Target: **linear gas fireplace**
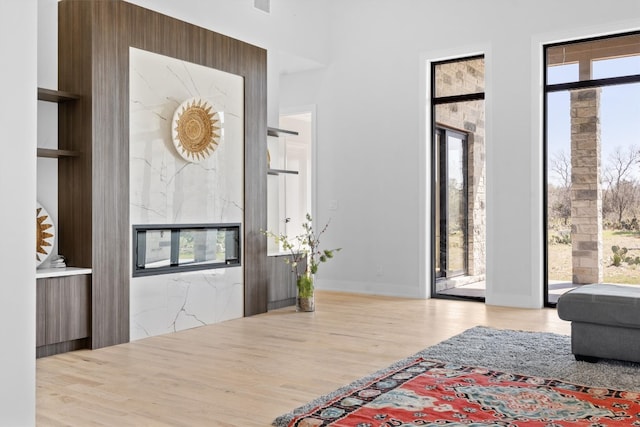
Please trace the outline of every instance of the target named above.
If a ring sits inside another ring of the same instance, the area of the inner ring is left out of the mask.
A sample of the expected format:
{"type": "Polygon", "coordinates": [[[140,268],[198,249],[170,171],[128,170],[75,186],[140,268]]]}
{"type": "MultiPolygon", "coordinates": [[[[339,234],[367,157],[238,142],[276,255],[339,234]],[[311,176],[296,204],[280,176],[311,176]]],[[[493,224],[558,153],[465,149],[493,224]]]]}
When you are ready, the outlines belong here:
{"type": "Polygon", "coordinates": [[[178,272],[230,267],[241,265],[240,231],[240,224],[173,224],[169,225],[133,225],[133,277],[174,273],[178,272]]]}

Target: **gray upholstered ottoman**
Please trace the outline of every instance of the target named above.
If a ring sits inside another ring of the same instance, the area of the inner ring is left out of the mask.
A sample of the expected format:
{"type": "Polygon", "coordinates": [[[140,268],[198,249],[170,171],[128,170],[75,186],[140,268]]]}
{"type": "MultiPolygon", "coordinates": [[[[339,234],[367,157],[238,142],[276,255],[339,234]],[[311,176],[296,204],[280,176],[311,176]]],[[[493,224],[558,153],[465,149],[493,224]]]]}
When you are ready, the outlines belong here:
{"type": "Polygon", "coordinates": [[[577,360],[594,361],[598,358],[616,359],[636,362],[640,362],[640,285],[626,285],[594,284],[581,286],[566,293],[559,298],[557,305],[558,314],[561,319],[571,321],[571,332],[572,352],[577,360]]]}

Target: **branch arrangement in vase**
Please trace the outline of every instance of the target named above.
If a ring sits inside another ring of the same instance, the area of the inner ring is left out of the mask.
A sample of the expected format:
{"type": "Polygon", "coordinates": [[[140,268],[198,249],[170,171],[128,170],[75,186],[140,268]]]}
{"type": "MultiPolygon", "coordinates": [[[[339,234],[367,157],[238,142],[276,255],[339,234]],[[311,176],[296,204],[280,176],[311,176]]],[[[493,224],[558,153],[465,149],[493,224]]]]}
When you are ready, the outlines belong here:
{"type": "Polygon", "coordinates": [[[267,236],[274,239],[289,255],[284,261],[290,265],[291,271],[296,274],[297,278],[298,293],[299,297],[311,297],[313,293],[313,282],[312,275],[317,273],[319,265],[333,258],[335,253],[343,248],[327,249],[320,249],[320,238],[328,228],[330,221],[317,233],[313,228],[311,215],[307,212],[306,220],[302,225],[304,232],[291,238],[284,234],[277,234],[267,230],[262,232],[267,236]],[[302,262],[306,260],[306,264],[302,262]]]}

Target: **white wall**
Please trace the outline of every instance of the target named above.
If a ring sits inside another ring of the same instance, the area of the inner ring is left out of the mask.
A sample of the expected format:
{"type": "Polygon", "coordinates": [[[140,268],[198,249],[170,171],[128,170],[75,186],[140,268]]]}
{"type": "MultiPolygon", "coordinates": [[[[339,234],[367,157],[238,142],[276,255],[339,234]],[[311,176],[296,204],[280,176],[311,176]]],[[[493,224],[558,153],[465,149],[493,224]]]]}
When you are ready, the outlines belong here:
{"type": "Polygon", "coordinates": [[[411,0],[355,0],[332,2],[330,64],[327,69],[284,76],[281,82],[280,106],[318,104],[318,220],[333,216],[332,227],[323,244],[345,247],[336,260],[324,267],[318,281],[321,288],[419,297],[428,294],[429,226],[428,187],[423,184],[429,167],[425,145],[429,99],[426,61],[479,52],[486,53],[487,187],[487,304],[536,307],[542,306],[542,166],[540,125],[541,121],[541,44],[573,37],[583,37],[640,28],[640,3],[635,0],[619,0],[606,4],[600,0],[533,1],[495,0],[460,0],[434,3],[411,0]],[[339,200],[338,212],[327,212],[330,200],[339,200]]]}
{"type": "Polygon", "coordinates": [[[0,3],[0,49],[3,59],[2,77],[0,85],[4,100],[0,109],[0,124],[3,130],[2,146],[4,152],[0,159],[0,198],[2,205],[0,231],[5,243],[0,246],[0,269],[3,273],[0,288],[0,339],[3,349],[0,353],[0,425],[25,426],[35,425],[35,252],[36,146],[37,28],[37,0],[5,0],[0,3]]]}

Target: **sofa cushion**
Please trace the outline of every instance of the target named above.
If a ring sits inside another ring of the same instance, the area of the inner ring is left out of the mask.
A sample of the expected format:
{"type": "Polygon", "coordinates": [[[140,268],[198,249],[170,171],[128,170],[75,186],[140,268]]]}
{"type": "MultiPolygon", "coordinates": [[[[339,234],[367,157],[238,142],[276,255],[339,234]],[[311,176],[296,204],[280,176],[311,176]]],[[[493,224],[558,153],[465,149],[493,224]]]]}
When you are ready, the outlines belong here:
{"type": "Polygon", "coordinates": [[[558,314],[561,319],[565,320],[630,328],[640,328],[640,285],[591,284],[578,287],[560,296],[557,305],[558,314]]]}

